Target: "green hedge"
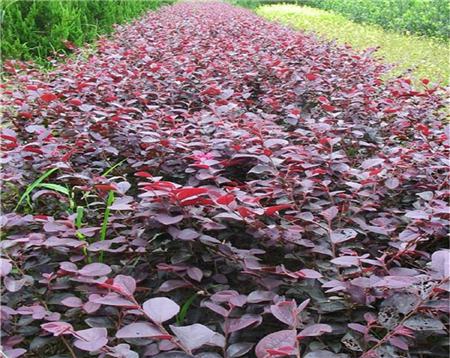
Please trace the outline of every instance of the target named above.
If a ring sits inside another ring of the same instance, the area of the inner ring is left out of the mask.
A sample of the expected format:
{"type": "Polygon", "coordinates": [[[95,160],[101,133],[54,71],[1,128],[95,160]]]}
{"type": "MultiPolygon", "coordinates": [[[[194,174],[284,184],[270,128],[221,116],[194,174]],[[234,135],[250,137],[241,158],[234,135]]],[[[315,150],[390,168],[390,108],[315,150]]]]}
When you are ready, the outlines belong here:
{"type": "Polygon", "coordinates": [[[448,40],[450,33],[450,0],[299,0],[298,4],[306,5],[332,11],[339,13],[356,22],[376,24],[380,25],[384,28],[401,32],[408,32],[448,40]]]}
{"type": "Polygon", "coordinates": [[[234,5],[255,9],[253,8],[264,5],[279,4],[300,4],[299,0],[227,0],[234,5]]]}
{"type": "Polygon", "coordinates": [[[110,32],[115,24],[124,22],[138,16],[147,10],[154,9],[163,4],[173,2],[169,0],[2,0],[0,16],[1,32],[1,45],[2,59],[9,58],[43,61],[56,51],[66,51],[64,41],[68,40],[78,46],[94,40],[98,35],[110,32]]]}

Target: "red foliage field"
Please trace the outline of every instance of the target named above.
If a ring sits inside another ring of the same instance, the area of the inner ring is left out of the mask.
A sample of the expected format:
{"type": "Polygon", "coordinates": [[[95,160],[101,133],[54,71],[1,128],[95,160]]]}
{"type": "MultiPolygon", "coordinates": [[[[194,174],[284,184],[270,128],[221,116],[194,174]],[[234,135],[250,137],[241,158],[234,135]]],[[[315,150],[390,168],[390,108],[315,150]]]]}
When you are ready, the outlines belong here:
{"type": "Polygon", "coordinates": [[[408,79],[381,81],[385,68],[371,58],[370,52],[360,54],[265,21],[246,10],[219,3],[182,3],[151,13],[129,25],[118,27],[112,38],[99,40],[97,52],[69,59],[50,72],[42,72],[31,65],[12,62],[3,64],[9,78],[3,85],[2,173],[3,205],[0,271],[2,278],[2,347],[7,357],[156,357],[160,358],[269,357],[339,358],[352,357],[443,357],[447,355],[449,271],[448,221],[450,129],[445,126],[445,92],[424,80],[422,89],[414,89],[408,79]]]}

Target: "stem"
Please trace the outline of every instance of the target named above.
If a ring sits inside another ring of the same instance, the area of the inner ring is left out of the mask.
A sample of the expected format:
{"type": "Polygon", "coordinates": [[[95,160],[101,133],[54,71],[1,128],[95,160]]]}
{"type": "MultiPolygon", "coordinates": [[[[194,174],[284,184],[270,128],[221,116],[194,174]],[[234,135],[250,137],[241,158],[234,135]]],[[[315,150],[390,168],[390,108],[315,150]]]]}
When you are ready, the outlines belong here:
{"type": "Polygon", "coordinates": [[[66,340],[62,334],[61,336],[60,336],[64,344],[70,353],[71,357],[73,358],[77,358],[77,356],[66,340]]]}
{"type": "Polygon", "coordinates": [[[447,277],[439,282],[432,288],[430,289],[430,293],[424,298],[419,301],[416,305],[413,310],[412,310],[406,315],[403,318],[397,325],[395,328],[390,331],[380,340],[374,346],[364,353],[363,357],[364,357],[369,353],[371,353],[381,346],[392,337],[395,335],[396,330],[398,327],[403,325],[406,320],[417,313],[417,311],[423,303],[430,299],[433,294],[434,289],[449,280],[449,278],[447,277]]]}

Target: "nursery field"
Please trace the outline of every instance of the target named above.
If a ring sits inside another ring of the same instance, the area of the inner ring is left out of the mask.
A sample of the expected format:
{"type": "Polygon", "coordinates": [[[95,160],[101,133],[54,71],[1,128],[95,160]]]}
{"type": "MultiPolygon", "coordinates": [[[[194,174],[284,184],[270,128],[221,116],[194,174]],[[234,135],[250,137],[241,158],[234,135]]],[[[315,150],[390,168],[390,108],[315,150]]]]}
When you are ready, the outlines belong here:
{"type": "Polygon", "coordinates": [[[318,40],[315,36],[263,19],[250,11],[219,2],[182,2],[147,14],[130,24],[117,26],[112,36],[101,38],[89,54],[74,55],[47,72],[32,64],[13,60],[3,63],[1,146],[2,173],[1,258],[1,344],[4,357],[84,358],[89,357],[219,358],[256,357],[336,358],[447,357],[449,322],[449,170],[450,126],[446,124],[446,90],[424,77],[416,87],[408,77],[382,81],[389,67],[372,58],[372,54],[318,40]]]}

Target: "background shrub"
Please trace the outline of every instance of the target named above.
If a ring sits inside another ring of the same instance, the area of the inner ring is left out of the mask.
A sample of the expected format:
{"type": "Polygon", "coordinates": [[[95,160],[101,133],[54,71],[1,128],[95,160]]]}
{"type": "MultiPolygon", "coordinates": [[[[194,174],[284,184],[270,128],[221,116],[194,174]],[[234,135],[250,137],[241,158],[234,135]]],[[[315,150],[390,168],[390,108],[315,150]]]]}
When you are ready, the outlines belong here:
{"type": "Polygon", "coordinates": [[[44,59],[56,51],[65,51],[69,45],[64,41],[69,41],[77,46],[95,39],[98,35],[110,32],[115,24],[129,20],[139,15],[145,10],[154,9],[163,4],[173,2],[169,0],[52,0],[48,1],[28,0],[7,0],[2,2],[0,17],[2,32],[1,50],[3,58],[14,58],[26,60],[33,59],[39,60],[44,59]]]}
{"type": "Polygon", "coordinates": [[[297,4],[302,4],[338,12],[357,22],[363,22],[381,25],[383,28],[398,31],[415,33],[428,36],[448,39],[450,32],[450,24],[449,20],[450,8],[450,3],[446,0],[338,0],[299,0],[297,4]]]}

